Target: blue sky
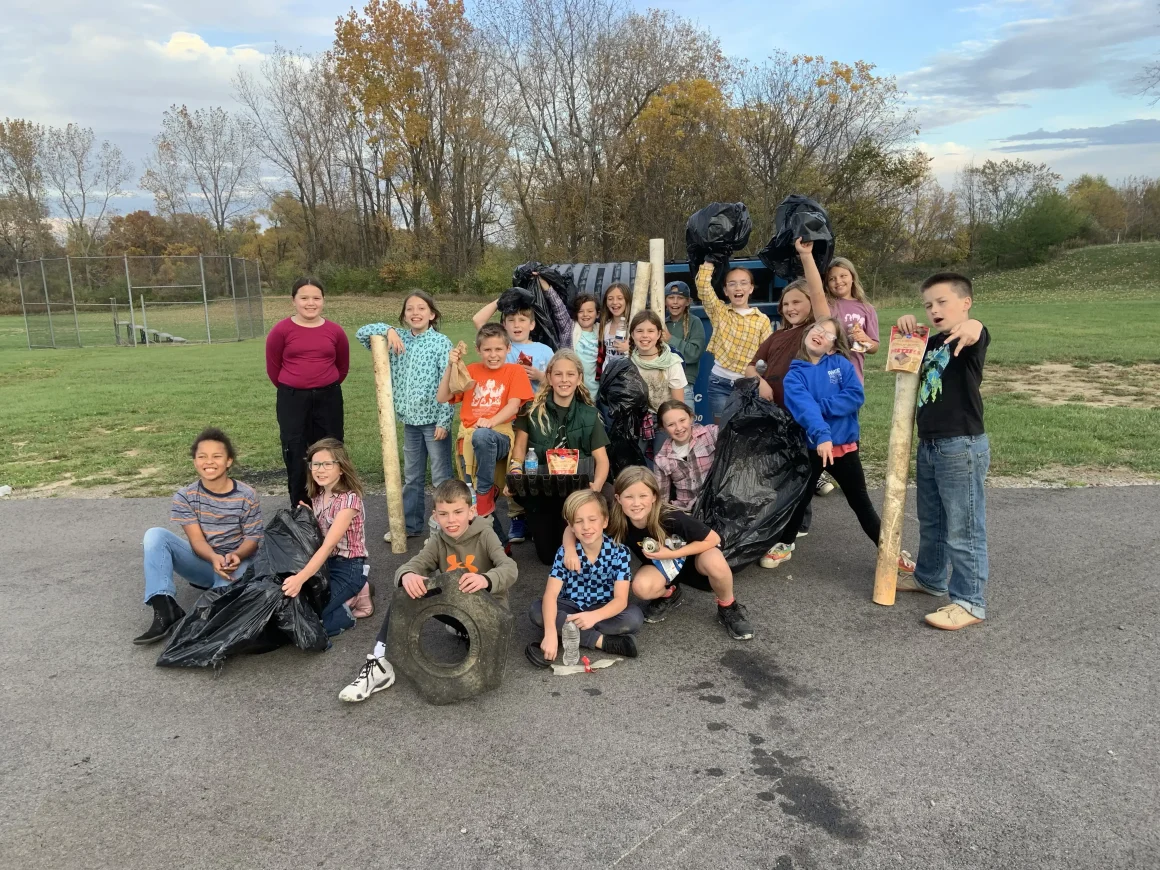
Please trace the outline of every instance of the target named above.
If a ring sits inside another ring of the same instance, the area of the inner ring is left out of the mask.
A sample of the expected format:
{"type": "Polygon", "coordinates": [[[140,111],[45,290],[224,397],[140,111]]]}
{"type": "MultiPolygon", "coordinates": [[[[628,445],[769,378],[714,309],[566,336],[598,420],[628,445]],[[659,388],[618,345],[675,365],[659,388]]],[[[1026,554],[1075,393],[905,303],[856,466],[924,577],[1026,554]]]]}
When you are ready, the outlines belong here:
{"type": "MultiPolygon", "coordinates": [[[[694,21],[717,36],[726,54],[758,61],[777,49],[849,62],[860,59],[874,63],[881,74],[896,76],[923,128],[918,138],[940,180],[949,183],[958,167],[973,159],[1008,156],[1048,162],[1068,180],[1084,172],[1101,173],[1114,180],[1133,174],[1160,175],[1160,107],[1138,93],[1134,80],[1146,64],[1160,59],[1160,0],[965,0],[960,4],[911,0],[783,2],[755,0],[679,0],[660,6],[694,21]]],[[[233,106],[230,79],[240,67],[253,67],[275,43],[311,51],[329,46],[335,18],[349,10],[351,3],[286,0],[101,0],[8,0],[0,31],[0,114],[56,124],[77,120],[118,143],[138,167],[157,129],[162,111],[172,103],[233,106]]],[[[661,5],[630,1],[640,9],[661,5]]]]}

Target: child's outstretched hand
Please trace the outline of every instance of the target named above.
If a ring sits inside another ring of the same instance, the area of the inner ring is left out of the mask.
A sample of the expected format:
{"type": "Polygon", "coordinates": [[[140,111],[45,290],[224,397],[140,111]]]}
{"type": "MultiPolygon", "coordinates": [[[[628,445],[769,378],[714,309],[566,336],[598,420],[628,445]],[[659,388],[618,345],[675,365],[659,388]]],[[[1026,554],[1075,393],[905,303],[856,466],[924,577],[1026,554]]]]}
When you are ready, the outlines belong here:
{"type": "Polygon", "coordinates": [[[389,328],[386,334],[387,341],[390,351],[398,355],[405,353],[405,346],[398,334],[394,328],[389,328]]]}
{"type": "Polygon", "coordinates": [[[467,350],[466,343],[461,341],[449,351],[449,364],[456,364],[461,361],[467,350]]]}
{"type": "Polygon", "coordinates": [[[833,445],[831,441],[828,441],[818,444],[816,451],[822,462],[823,467],[829,465],[833,465],[833,445]]]}
{"type": "Polygon", "coordinates": [[[896,324],[900,332],[907,336],[912,335],[917,329],[917,319],[912,315],[907,314],[900,317],[896,324]]]}
{"type": "Polygon", "coordinates": [[[795,249],[799,255],[808,255],[812,254],[814,242],[812,241],[803,241],[803,239],[799,237],[794,240],[795,249]]]}
{"type": "Polygon", "coordinates": [[[544,654],[545,660],[550,662],[555,660],[558,650],[558,639],[557,634],[554,629],[546,629],[544,638],[541,642],[540,647],[544,654]]]}
{"type": "Polygon", "coordinates": [[[564,561],[564,567],[570,571],[579,572],[581,568],[580,559],[575,547],[569,547],[565,546],[564,561]]]}
{"type": "Polygon", "coordinates": [[[292,598],[296,597],[304,584],[309,577],[300,572],[286,578],[282,585],[282,590],[285,596],[292,598]]]}
{"type": "Polygon", "coordinates": [[[416,573],[411,572],[406,574],[402,578],[402,586],[409,596],[413,599],[418,599],[424,597],[427,591],[426,586],[426,579],[416,573]]]}
{"type": "Polygon", "coordinates": [[[566,621],[573,622],[576,626],[582,630],[587,630],[592,629],[599,620],[590,612],[579,612],[581,613],[572,614],[566,617],[566,621]]]}
{"type": "Polygon", "coordinates": [[[476,573],[464,573],[459,580],[459,590],[469,594],[484,590],[488,587],[488,578],[482,574],[476,573]]]}
{"type": "Polygon", "coordinates": [[[959,324],[951,329],[945,342],[948,344],[953,341],[957,342],[954,351],[954,357],[958,356],[963,348],[971,346],[979,341],[983,327],[982,322],[972,319],[959,324]]]}

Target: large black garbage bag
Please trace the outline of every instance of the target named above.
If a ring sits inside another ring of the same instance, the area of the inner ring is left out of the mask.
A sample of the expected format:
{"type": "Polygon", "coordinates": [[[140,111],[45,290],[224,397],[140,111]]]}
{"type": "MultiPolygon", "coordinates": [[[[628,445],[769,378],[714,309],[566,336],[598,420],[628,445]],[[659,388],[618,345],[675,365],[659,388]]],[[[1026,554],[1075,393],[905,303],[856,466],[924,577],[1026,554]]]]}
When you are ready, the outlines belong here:
{"type": "Polygon", "coordinates": [[[572,328],[573,324],[570,311],[578,290],[572,277],[535,261],[530,261],[515,268],[513,275],[513,285],[518,288],[530,289],[534,287],[544,290],[536,279],[537,275],[549,285],[549,289],[542,292],[551,315],[559,348],[571,347],[572,328]]]}
{"type": "Polygon", "coordinates": [[[777,277],[790,281],[802,276],[801,264],[793,243],[796,238],[814,242],[813,257],[823,275],[830,264],[834,251],[834,235],[828,212],[817,201],[801,195],[794,194],[785,198],[776,209],[774,234],[769,243],[758,252],[758,257],[777,277]]]}
{"type": "Polygon", "coordinates": [[[529,338],[530,341],[543,343],[555,351],[560,347],[554,319],[544,293],[537,282],[533,282],[533,286],[529,288],[514,287],[503,292],[497,300],[497,307],[502,317],[511,312],[525,308],[531,308],[536,324],[529,338]]]}
{"type": "Polygon", "coordinates": [[[713,463],[692,513],[721,536],[723,552],[732,569],[738,570],[758,560],[777,542],[807,486],[810,474],[810,461],[802,430],[783,409],[759,396],[756,377],[737,381],[724,413],[713,463]]]}
{"type": "Polygon", "coordinates": [[[606,365],[602,373],[597,402],[609,440],[610,480],[626,467],[645,464],[645,458],[640,445],[643,421],[648,411],[648,389],[638,370],[628,357],[616,359],[606,365]]]}
{"type": "Polygon", "coordinates": [[[714,202],[696,212],[689,218],[686,228],[686,250],[691,274],[695,277],[701,265],[708,260],[714,261],[713,286],[720,296],[723,292],[723,285],[730,257],[733,253],[746,247],[752,230],[752,222],[745,203],[722,203],[714,202]]]}
{"type": "Polygon", "coordinates": [[[299,505],[295,510],[281,509],[266,526],[262,546],[243,578],[227,586],[206,591],[179,624],[156,664],[168,667],[220,667],[230,655],[267,651],[291,642],[302,650],[325,650],[329,642],[319,614],[329,601],[329,579],[325,566],[304,584],[298,596],[290,599],[282,593],[281,584],[286,577],[303,569],[322,543],[323,535],[310,509],[299,505]]]}

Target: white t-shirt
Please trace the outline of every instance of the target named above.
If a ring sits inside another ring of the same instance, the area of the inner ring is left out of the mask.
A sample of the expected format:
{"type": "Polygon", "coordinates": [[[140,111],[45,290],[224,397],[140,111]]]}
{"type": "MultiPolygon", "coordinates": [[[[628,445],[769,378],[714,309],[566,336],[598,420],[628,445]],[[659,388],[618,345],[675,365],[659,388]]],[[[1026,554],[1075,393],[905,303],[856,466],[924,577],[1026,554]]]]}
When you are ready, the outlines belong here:
{"type": "Polygon", "coordinates": [[[683,390],[688,384],[683,364],[678,358],[674,363],[664,370],[637,367],[649,391],[649,409],[655,413],[662,403],[672,398],[672,390],[683,390]]]}

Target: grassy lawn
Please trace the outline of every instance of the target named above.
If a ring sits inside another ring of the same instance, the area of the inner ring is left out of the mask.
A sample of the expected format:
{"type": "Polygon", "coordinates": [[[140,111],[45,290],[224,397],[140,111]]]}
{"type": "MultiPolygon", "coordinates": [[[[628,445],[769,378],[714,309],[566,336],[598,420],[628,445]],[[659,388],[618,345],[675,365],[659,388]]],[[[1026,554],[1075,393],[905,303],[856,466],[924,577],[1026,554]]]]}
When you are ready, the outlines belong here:
{"type": "MultiPolygon", "coordinates": [[[[989,326],[987,421],[993,450],[992,474],[1031,475],[1043,469],[1124,469],[1136,476],[1160,477],[1160,457],[1145,435],[1160,429],[1160,392],[1148,368],[1160,363],[1160,244],[1086,249],[1036,269],[980,279],[976,313],[989,326]],[[1127,407],[1102,407],[1084,379],[1088,369],[1106,363],[1123,367],[1127,407]],[[1075,400],[1037,401],[1030,389],[1044,376],[1032,366],[1056,362],[1055,380],[1076,378],[1075,400]]],[[[206,424],[223,425],[240,448],[240,477],[279,490],[281,459],[274,416],[274,389],[264,375],[263,342],[27,351],[21,317],[0,317],[0,482],[18,490],[53,484],[162,495],[192,476],[187,451],[191,437],[206,424]]],[[[372,484],[382,484],[380,449],[370,355],[354,342],[351,372],[345,386],[347,440],[359,469],[372,484]]],[[[883,356],[868,361],[862,445],[872,469],[884,460],[894,378],[881,371],[883,356]]],[[[353,331],[369,320],[397,318],[400,300],[337,297],[328,302],[328,315],[353,331]]],[[[445,331],[453,341],[473,338],[468,318],[479,300],[442,300],[445,331]]],[[[289,312],[288,299],[266,299],[267,323],[289,312]]],[[[907,309],[880,308],[880,322],[888,324],[907,309]]]]}

